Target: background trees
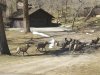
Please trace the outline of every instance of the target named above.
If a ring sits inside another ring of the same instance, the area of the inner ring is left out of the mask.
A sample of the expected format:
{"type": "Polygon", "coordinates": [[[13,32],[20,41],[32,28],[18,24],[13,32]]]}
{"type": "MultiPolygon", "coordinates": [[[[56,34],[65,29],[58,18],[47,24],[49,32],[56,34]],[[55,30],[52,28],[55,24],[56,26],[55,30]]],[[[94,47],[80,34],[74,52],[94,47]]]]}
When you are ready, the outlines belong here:
{"type": "MultiPolygon", "coordinates": [[[[70,15],[74,16],[72,15],[73,11],[72,11],[69,12],[69,10],[72,10],[73,6],[75,9],[78,9],[79,5],[80,7],[80,2],[84,2],[84,5],[81,6],[84,6],[82,7],[81,7],[82,11],[79,11],[81,13],[85,13],[83,11],[84,9],[83,7],[88,7],[93,7],[94,5],[100,5],[100,0],[90,0],[92,1],[88,0],[28,0],[29,4],[31,4],[33,9],[37,9],[37,8],[41,7],[47,11],[51,13],[55,16],[56,16],[56,19],[58,17],[57,12],[58,14],[58,10],[61,11],[62,11],[62,8],[64,13],[63,14],[64,19],[65,23],[67,23],[67,18],[65,17],[68,17],[70,15]],[[66,15],[66,6],[67,8],[67,15],[68,16],[64,16],[65,15],[66,15]],[[68,9],[69,8],[70,6],[70,9],[68,9]],[[69,15],[68,12],[70,13],[69,15]],[[96,4],[95,3],[96,1],[96,4]]],[[[6,0],[7,6],[8,7],[6,13],[8,18],[11,14],[12,13],[14,12],[17,11],[17,7],[16,4],[17,6],[16,2],[19,0],[6,0]]]]}

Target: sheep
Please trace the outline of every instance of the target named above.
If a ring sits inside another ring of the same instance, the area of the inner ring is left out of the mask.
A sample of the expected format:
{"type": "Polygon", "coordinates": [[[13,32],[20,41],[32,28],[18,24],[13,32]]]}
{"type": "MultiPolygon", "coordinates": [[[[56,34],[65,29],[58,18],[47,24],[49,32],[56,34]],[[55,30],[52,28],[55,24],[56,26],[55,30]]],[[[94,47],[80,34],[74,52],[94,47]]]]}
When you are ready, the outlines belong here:
{"type": "Polygon", "coordinates": [[[75,48],[74,47],[76,40],[74,39],[70,42],[69,47],[69,51],[71,51],[75,48]]]}
{"type": "Polygon", "coordinates": [[[66,38],[65,37],[64,41],[55,41],[57,45],[58,46],[62,48],[60,49],[64,49],[69,46],[72,41],[71,37],[69,40],[66,38]]]}
{"type": "Polygon", "coordinates": [[[73,49],[73,52],[78,51],[83,52],[83,49],[86,45],[87,44],[83,42],[83,43],[78,40],[77,39],[73,49]]]}
{"type": "Polygon", "coordinates": [[[27,45],[19,47],[18,46],[16,54],[20,54],[18,53],[23,52],[23,57],[25,52],[26,53],[29,55],[27,51],[29,49],[30,45],[29,44],[25,44],[27,45]]]}
{"type": "Polygon", "coordinates": [[[98,44],[98,43],[100,39],[98,36],[97,39],[91,41],[90,45],[94,45],[98,44]]]}
{"type": "Polygon", "coordinates": [[[49,43],[50,45],[50,43],[46,41],[47,42],[39,42],[37,45],[37,46],[36,50],[39,51],[40,51],[41,48],[42,50],[42,52],[44,48],[46,52],[46,47],[49,43]]]}
{"type": "Polygon", "coordinates": [[[59,41],[55,41],[54,44],[55,46],[59,46],[59,41]]]}
{"type": "Polygon", "coordinates": [[[55,41],[55,42],[57,45],[58,46],[62,48],[63,49],[65,49],[68,44],[68,41],[66,37],[64,40],[65,41],[55,41]]]}
{"type": "Polygon", "coordinates": [[[62,49],[65,49],[68,44],[68,41],[66,37],[65,39],[62,43],[62,49]]]}
{"type": "Polygon", "coordinates": [[[72,38],[70,38],[69,43],[69,45],[71,41],[72,43],[72,38]]]}
{"type": "Polygon", "coordinates": [[[98,36],[97,39],[91,41],[89,45],[90,48],[97,48],[97,45],[100,39],[98,36]]]}

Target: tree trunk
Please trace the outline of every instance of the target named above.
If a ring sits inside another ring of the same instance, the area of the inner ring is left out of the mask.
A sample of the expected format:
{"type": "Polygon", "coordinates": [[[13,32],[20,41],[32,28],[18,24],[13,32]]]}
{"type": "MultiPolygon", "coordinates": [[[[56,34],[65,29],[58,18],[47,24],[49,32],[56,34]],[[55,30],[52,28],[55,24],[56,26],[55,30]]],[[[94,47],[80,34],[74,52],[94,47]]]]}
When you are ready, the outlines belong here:
{"type": "Polygon", "coordinates": [[[11,55],[11,54],[9,50],[9,48],[7,42],[5,31],[3,21],[2,10],[0,10],[0,50],[1,54],[6,55],[11,55]]]}
{"type": "Polygon", "coordinates": [[[65,12],[66,10],[65,15],[65,25],[67,22],[67,17],[68,13],[67,15],[68,9],[68,0],[66,0],[66,7],[65,12]]]}
{"type": "Polygon", "coordinates": [[[90,17],[92,12],[93,12],[94,8],[93,6],[87,15],[84,21],[86,22],[90,17]]]}
{"type": "Polygon", "coordinates": [[[81,4],[77,10],[76,9],[76,13],[73,14],[73,18],[72,25],[72,31],[75,25],[76,18],[78,17],[79,11],[81,8],[83,4],[81,2],[81,4]]]}
{"type": "Polygon", "coordinates": [[[74,17],[72,23],[72,31],[74,29],[76,17],[74,17]]]}
{"type": "Polygon", "coordinates": [[[23,10],[24,15],[23,19],[24,29],[25,33],[31,32],[30,31],[29,18],[28,5],[28,0],[23,0],[23,5],[24,3],[23,10]]]}

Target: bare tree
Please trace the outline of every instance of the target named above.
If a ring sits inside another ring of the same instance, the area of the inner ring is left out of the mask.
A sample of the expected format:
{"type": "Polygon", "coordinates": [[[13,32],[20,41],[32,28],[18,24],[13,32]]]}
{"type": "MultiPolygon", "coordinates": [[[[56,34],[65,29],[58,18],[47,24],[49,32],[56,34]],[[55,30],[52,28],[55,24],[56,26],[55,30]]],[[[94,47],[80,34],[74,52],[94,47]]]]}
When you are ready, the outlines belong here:
{"type": "Polygon", "coordinates": [[[66,10],[65,15],[65,24],[67,22],[67,18],[68,6],[68,0],[66,0],[66,7],[65,12],[66,10]]]}
{"type": "Polygon", "coordinates": [[[80,0],[78,1],[81,3],[79,7],[77,9],[73,9],[75,10],[75,13],[73,15],[72,28],[73,31],[73,27],[74,29],[76,19],[82,6],[84,3],[80,0]]]}
{"type": "Polygon", "coordinates": [[[2,14],[3,11],[6,7],[3,3],[4,0],[0,0],[0,50],[1,54],[7,55],[11,55],[11,53],[10,53],[7,41],[4,27],[3,20],[3,14],[2,16],[3,12],[2,14]]]}
{"type": "Polygon", "coordinates": [[[95,7],[97,4],[97,0],[92,1],[93,3],[93,4],[91,8],[86,17],[84,21],[87,21],[90,17],[92,13],[93,12],[94,12],[95,7]]]}
{"type": "Polygon", "coordinates": [[[87,21],[90,17],[90,16],[93,11],[95,7],[92,7],[86,17],[84,21],[87,21]]]}
{"type": "MultiPolygon", "coordinates": [[[[56,4],[56,8],[57,14],[57,24],[59,24],[59,19],[60,13],[59,6],[60,5],[56,4]]],[[[59,1],[60,0],[57,0],[57,4],[59,1]]]]}
{"type": "Polygon", "coordinates": [[[28,6],[28,0],[23,0],[23,5],[24,3],[23,9],[24,17],[23,17],[24,29],[25,33],[31,32],[30,31],[29,18],[29,13],[28,9],[29,11],[28,6]]]}
{"type": "Polygon", "coordinates": [[[50,13],[53,13],[52,9],[53,7],[53,1],[51,0],[50,2],[50,6],[49,7],[50,13]]]}

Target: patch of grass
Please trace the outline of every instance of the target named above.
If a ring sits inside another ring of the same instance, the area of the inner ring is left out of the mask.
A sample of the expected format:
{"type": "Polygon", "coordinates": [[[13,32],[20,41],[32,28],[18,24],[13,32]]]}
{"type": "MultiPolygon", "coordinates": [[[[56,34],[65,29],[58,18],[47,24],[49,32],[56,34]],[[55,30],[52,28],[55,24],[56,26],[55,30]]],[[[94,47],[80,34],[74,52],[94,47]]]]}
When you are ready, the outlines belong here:
{"type": "Polygon", "coordinates": [[[8,42],[9,48],[11,51],[14,50],[16,50],[17,47],[25,44],[26,41],[30,40],[30,38],[36,39],[40,37],[36,35],[34,35],[31,33],[27,33],[27,34],[16,31],[6,31],[7,38],[8,42]]]}

